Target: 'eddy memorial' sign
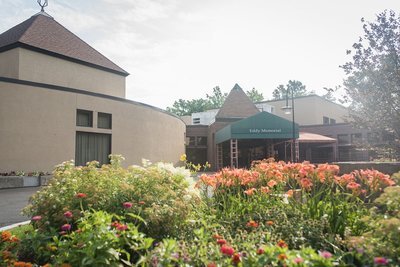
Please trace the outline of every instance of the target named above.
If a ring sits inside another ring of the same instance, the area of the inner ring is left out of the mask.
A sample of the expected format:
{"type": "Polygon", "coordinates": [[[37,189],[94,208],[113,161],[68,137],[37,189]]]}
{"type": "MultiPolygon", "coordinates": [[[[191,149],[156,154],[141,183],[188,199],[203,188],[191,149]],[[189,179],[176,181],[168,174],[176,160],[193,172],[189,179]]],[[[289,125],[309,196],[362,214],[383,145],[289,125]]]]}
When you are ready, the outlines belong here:
{"type": "Polygon", "coordinates": [[[262,129],[255,128],[251,128],[253,129],[249,129],[249,133],[253,134],[272,133],[281,133],[282,131],[282,129],[270,129],[260,128],[262,129]]]}

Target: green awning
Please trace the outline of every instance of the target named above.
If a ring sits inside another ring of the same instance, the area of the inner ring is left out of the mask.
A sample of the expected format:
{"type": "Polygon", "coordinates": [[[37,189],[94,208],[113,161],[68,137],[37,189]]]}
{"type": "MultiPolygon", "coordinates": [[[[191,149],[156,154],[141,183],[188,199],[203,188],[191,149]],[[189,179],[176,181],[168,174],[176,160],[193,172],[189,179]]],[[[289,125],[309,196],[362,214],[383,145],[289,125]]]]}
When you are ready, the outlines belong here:
{"type": "MultiPolygon", "coordinates": [[[[293,138],[292,120],[290,121],[280,117],[267,112],[260,112],[260,113],[233,123],[216,132],[216,143],[218,144],[226,141],[232,139],[289,139],[293,138]]],[[[299,128],[298,124],[295,124],[295,138],[299,138],[299,128]]]]}

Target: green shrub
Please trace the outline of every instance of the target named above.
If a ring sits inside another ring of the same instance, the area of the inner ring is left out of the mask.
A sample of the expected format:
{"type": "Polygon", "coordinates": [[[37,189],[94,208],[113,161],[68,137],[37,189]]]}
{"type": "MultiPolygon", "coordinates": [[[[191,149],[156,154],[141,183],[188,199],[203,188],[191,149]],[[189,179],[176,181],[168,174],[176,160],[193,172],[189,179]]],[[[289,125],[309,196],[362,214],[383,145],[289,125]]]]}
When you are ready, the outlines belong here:
{"type": "MultiPolygon", "coordinates": [[[[82,215],[82,211],[90,209],[101,210],[121,215],[127,212],[137,214],[145,220],[146,224],[141,224],[140,229],[151,237],[160,238],[167,236],[173,236],[183,223],[190,212],[195,196],[189,191],[186,179],[190,176],[189,172],[182,168],[175,168],[170,164],[160,163],[143,166],[132,166],[127,169],[121,168],[121,156],[111,156],[111,165],[103,165],[100,169],[97,162],[92,162],[84,167],[75,167],[73,162],[66,162],[56,167],[53,178],[49,185],[33,196],[30,200],[30,205],[23,211],[30,216],[38,216],[42,218],[36,221],[34,226],[45,231],[52,228],[59,229],[64,223],[70,223],[75,227],[76,222],[82,215]],[[123,205],[129,203],[129,207],[123,205]]],[[[137,219],[132,218],[131,222],[140,223],[137,219]]]]}

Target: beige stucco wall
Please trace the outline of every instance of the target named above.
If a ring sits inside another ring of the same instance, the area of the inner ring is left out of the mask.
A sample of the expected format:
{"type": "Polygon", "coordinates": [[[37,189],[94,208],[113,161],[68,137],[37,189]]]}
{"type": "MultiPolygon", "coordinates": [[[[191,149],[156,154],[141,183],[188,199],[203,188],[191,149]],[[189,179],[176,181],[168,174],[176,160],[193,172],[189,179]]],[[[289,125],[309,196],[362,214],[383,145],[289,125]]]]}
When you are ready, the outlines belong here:
{"type": "MultiPolygon", "coordinates": [[[[345,122],[344,120],[348,113],[347,109],[342,106],[326,100],[318,96],[311,96],[305,97],[295,98],[294,102],[295,110],[295,122],[301,125],[310,125],[323,124],[323,116],[335,119],[337,123],[345,122]]],[[[288,115],[283,113],[282,107],[286,105],[286,100],[269,101],[268,104],[274,106],[274,114],[289,120],[292,120],[292,115],[290,114],[288,115]]],[[[291,106],[291,99],[289,99],[289,106],[291,106]]]]}
{"type": "Polygon", "coordinates": [[[19,55],[19,79],[24,80],[56,85],[72,88],[125,98],[125,77],[120,75],[105,71],[83,65],[29,50],[21,48],[16,48],[19,55]]]}
{"type": "Polygon", "coordinates": [[[0,76],[10,78],[14,78],[14,79],[18,78],[19,72],[19,53],[18,49],[13,49],[11,50],[6,51],[0,53],[0,76]]]}
{"type": "Polygon", "coordinates": [[[75,135],[78,130],[112,134],[112,154],[123,154],[126,159],[125,166],[133,164],[141,164],[142,157],[154,162],[159,161],[178,163],[180,155],[185,152],[184,143],[185,124],[178,118],[141,104],[124,102],[81,94],[53,90],[29,86],[0,82],[0,152],[0,172],[15,171],[52,171],[53,166],[67,160],[74,159],[75,155],[75,135]],[[76,109],[86,109],[94,111],[94,128],[76,127],[76,109]],[[97,112],[112,113],[112,130],[97,129],[97,112]]]}

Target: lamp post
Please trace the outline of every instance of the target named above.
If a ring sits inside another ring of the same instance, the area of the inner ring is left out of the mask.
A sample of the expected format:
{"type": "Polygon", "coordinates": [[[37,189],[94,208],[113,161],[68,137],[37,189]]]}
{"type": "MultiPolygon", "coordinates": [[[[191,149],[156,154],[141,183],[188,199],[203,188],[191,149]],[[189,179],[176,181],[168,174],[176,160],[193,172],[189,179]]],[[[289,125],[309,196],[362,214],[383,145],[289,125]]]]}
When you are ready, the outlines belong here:
{"type": "Polygon", "coordinates": [[[295,125],[294,106],[294,100],[293,89],[289,87],[288,86],[286,93],[286,106],[282,107],[282,109],[286,115],[292,114],[292,136],[291,155],[291,161],[293,162],[297,162],[297,159],[295,155],[295,144],[296,140],[295,131],[295,125]],[[288,101],[289,95],[289,89],[291,92],[291,105],[290,107],[288,101]]]}

